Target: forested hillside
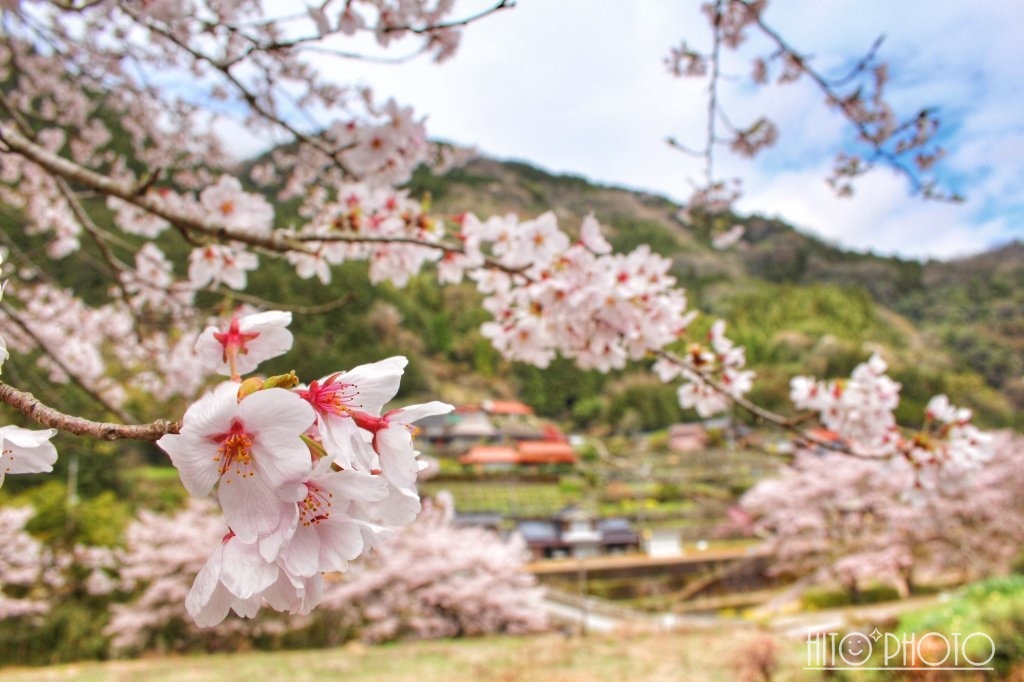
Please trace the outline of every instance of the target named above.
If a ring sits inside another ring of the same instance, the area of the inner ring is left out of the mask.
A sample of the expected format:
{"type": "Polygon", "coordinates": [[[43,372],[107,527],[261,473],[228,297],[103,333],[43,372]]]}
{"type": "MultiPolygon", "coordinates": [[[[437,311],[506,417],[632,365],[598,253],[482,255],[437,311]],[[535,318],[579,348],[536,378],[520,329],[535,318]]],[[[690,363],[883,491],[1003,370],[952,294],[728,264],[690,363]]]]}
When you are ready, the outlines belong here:
{"type": "MultiPolygon", "coordinates": [[[[592,184],[579,177],[553,175],[523,163],[479,158],[440,177],[419,171],[408,191],[430,203],[433,214],[449,220],[469,205],[479,217],[512,212],[528,217],[554,206],[562,225],[572,232],[586,213],[595,213],[617,251],[645,244],[674,260],[673,273],[691,296],[691,305],[709,312],[692,326],[689,338],[702,338],[716,315],[728,319],[730,336],[747,348],[749,365],[759,373],[753,397],[774,409],[788,410],[788,377],[801,373],[841,377],[879,347],[891,362],[893,376],[904,385],[900,420],[914,424],[929,396],[945,391],[975,408],[982,425],[1022,425],[1017,413],[1024,404],[1024,334],[1024,247],[1018,244],[964,261],[922,263],[846,252],[773,220],[742,216],[694,217],[687,225],[678,218],[679,206],[662,197],[592,184]],[[734,224],[746,226],[743,241],[726,251],[711,248],[711,235],[734,224]]],[[[361,262],[335,268],[331,287],[295,278],[287,264],[267,260],[244,294],[210,293],[202,297],[208,305],[228,307],[247,302],[296,310],[296,338],[295,351],[268,364],[266,372],[295,370],[305,377],[325,367],[345,368],[398,352],[411,357],[402,386],[403,396],[432,395],[457,403],[496,397],[517,397],[575,429],[651,430],[688,417],[678,406],[674,387],[661,384],[649,371],[583,372],[561,359],[545,370],[503,360],[478,330],[488,314],[474,303],[478,294],[468,285],[439,287],[432,276],[415,277],[404,289],[369,283],[361,262]]],[[[59,275],[66,286],[103,296],[98,254],[87,243],[59,275]]],[[[10,246],[30,252],[43,244],[20,236],[16,213],[1,214],[10,246]]],[[[26,386],[43,387],[45,381],[31,362],[5,366],[26,386]]],[[[88,397],[69,391],[46,397],[77,409],[87,409],[88,397]]],[[[172,233],[161,240],[168,254],[190,248],[172,233]]],[[[134,404],[134,416],[147,418],[147,405],[134,404]]]]}
{"type": "MultiPolygon", "coordinates": [[[[913,423],[928,397],[939,391],[965,397],[985,424],[1021,426],[1017,413],[1024,404],[1024,357],[1020,332],[1024,314],[1024,247],[1016,243],[975,258],[949,262],[919,262],[845,251],[780,222],[755,216],[692,216],[689,223],[681,222],[678,205],[658,196],[591,184],[581,177],[549,174],[526,164],[479,158],[441,178],[418,173],[409,191],[427,196],[438,213],[472,205],[480,216],[513,212],[531,216],[551,206],[570,229],[591,211],[609,231],[616,249],[630,249],[642,243],[675,260],[674,273],[699,307],[730,321],[730,335],[747,347],[749,363],[762,376],[754,396],[777,409],[786,407],[786,377],[800,372],[834,376],[846,374],[874,348],[881,348],[892,362],[894,376],[903,383],[902,419],[913,423]],[[711,236],[737,223],[746,226],[743,241],[724,252],[711,247],[711,236]]],[[[475,371],[513,378],[513,389],[550,416],[574,419],[580,427],[602,422],[652,428],[679,416],[670,387],[661,387],[649,375],[622,373],[608,377],[586,375],[564,365],[551,372],[502,365],[467,325],[455,325],[469,334],[460,338],[461,353],[449,355],[455,362],[469,360],[468,347],[475,348],[475,371]]],[[[690,332],[699,336],[712,322],[704,318],[690,332]]]]}

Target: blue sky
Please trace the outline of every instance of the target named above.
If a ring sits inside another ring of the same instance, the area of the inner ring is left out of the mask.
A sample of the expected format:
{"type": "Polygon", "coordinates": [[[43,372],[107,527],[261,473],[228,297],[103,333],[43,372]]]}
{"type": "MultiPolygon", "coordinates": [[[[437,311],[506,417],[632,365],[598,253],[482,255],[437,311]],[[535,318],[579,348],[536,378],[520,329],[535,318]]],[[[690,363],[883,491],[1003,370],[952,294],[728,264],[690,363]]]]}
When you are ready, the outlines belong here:
{"type": "MultiPolygon", "coordinates": [[[[821,95],[807,83],[765,89],[731,88],[723,95],[736,119],[750,119],[767,112],[781,126],[780,144],[752,162],[720,153],[722,174],[743,176],[746,190],[738,209],[784,218],[808,231],[851,248],[919,258],[964,255],[1024,236],[1024,113],[1024,1],[889,0],[773,0],[764,16],[798,49],[813,54],[822,68],[838,67],[860,56],[879,34],[887,34],[880,55],[891,64],[891,102],[911,112],[924,105],[937,105],[947,129],[948,153],[941,170],[968,199],[963,205],[928,203],[910,196],[906,182],[883,169],[859,181],[853,199],[836,199],[823,181],[844,138],[843,122],[823,106],[821,95]]],[[[693,46],[707,45],[708,35],[696,2],[675,0],[518,0],[516,9],[493,16],[467,29],[458,55],[440,67],[422,59],[399,67],[359,62],[325,62],[322,67],[342,82],[372,85],[381,97],[392,96],[426,116],[431,136],[475,147],[492,156],[525,160],[555,172],[579,174],[599,182],[646,189],[681,201],[701,174],[700,164],[664,144],[669,135],[699,146],[706,108],[702,82],[671,78],[661,60],[685,37],[693,46]]],[[[750,72],[745,58],[728,67],[739,76],[750,72]]],[[[467,10],[486,3],[469,0],[467,10]]]]}

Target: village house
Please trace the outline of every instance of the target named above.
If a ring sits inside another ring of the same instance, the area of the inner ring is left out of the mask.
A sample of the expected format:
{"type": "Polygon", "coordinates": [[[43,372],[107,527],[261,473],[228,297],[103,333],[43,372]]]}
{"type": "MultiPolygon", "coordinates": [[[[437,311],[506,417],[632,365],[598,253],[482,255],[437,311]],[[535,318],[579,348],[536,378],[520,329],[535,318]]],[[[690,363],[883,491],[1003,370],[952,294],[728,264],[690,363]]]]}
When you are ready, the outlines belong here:
{"type": "Polygon", "coordinates": [[[627,519],[621,518],[600,519],[594,514],[579,506],[570,506],[550,518],[544,519],[525,519],[517,522],[516,530],[525,540],[533,559],[568,557],[583,558],[600,555],[638,551],[641,543],[640,537],[627,519]]]}

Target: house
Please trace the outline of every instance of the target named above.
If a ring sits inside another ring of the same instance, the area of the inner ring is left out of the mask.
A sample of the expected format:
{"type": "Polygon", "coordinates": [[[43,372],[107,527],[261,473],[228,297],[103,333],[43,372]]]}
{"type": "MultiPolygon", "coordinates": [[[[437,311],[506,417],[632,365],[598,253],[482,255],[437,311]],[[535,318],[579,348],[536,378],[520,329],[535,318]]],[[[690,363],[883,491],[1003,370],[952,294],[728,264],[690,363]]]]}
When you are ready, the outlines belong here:
{"type": "Polygon", "coordinates": [[[644,536],[644,550],[650,557],[659,557],[678,556],[682,555],[682,540],[680,530],[676,528],[658,528],[645,531],[644,536]]]}
{"type": "Polygon", "coordinates": [[[603,551],[608,554],[625,553],[638,550],[640,546],[640,534],[635,531],[627,518],[612,517],[598,520],[598,529],[601,534],[603,551]]]}
{"type": "Polygon", "coordinates": [[[466,411],[461,408],[456,410],[454,418],[448,427],[445,441],[452,450],[463,450],[477,443],[497,441],[499,437],[499,431],[485,413],[477,411],[466,411]]]}
{"type": "Polygon", "coordinates": [[[482,471],[494,472],[511,470],[517,467],[565,464],[572,465],[577,464],[579,459],[574,449],[567,442],[549,441],[521,441],[512,445],[476,445],[471,447],[466,454],[459,457],[459,462],[465,466],[470,466],[482,471]]]}
{"type": "Polygon", "coordinates": [[[572,465],[578,463],[578,457],[565,436],[556,425],[536,417],[532,408],[522,402],[510,400],[488,400],[476,405],[458,406],[453,413],[425,418],[415,423],[424,438],[437,448],[437,455],[457,457],[462,464],[484,471],[507,471],[521,466],[572,465]]]}
{"type": "Polygon", "coordinates": [[[533,408],[519,401],[505,400],[487,400],[482,403],[480,407],[485,413],[493,415],[514,416],[532,416],[534,412],[533,408]]]}
{"type": "Polygon", "coordinates": [[[506,446],[484,445],[476,445],[458,459],[461,465],[474,467],[479,471],[495,472],[510,471],[517,467],[520,463],[519,454],[515,448],[506,446]]]}
{"type": "Polygon", "coordinates": [[[668,430],[669,441],[669,447],[672,451],[684,453],[701,451],[706,448],[708,441],[708,435],[703,423],[683,423],[672,425],[668,430]]]}
{"type": "Polygon", "coordinates": [[[495,532],[499,532],[503,524],[504,518],[500,513],[494,512],[484,512],[464,513],[456,512],[453,521],[453,525],[461,527],[474,527],[483,528],[495,532]]]}
{"type": "Polygon", "coordinates": [[[621,518],[600,519],[590,512],[578,506],[570,506],[550,518],[521,520],[517,524],[516,530],[524,538],[534,559],[569,557],[582,558],[612,553],[619,553],[638,550],[640,546],[640,537],[627,519],[621,518]]]}

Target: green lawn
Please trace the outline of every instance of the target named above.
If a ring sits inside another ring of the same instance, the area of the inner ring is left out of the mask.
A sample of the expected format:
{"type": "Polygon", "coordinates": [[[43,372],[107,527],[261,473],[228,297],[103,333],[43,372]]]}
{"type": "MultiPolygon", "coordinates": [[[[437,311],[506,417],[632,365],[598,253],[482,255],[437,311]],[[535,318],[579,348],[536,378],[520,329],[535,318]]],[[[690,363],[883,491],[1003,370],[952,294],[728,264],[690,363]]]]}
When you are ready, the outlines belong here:
{"type": "MultiPolygon", "coordinates": [[[[357,643],[330,650],[154,658],[104,663],[82,663],[40,668],[0,669],[0,682],[137,682],[256,681],[323,682],[330,679],[348,682],[461,682],[465,681],[538,682],[710,681],[739,679],[734,664],[756,633],[744,629],[740,632],[706,631],[683,633],[622,633],[612,636],[567,637],[558,633],[529,637],[507,637],[413,642],[369,647],[357,643]]],[[[801,669],[804,664],[799,642],[785,642],[781,654],[783,661],[775,680],[810,680],[801,669]]]]}
{"type": "Polygon", "coordinates": [[[427,495],[434,494],[441,490],[447,490],[453,495],[457,510],[464,513],[479,512],[498,512],[508,516],[546,516],[556,513],[579,498],[578,496],[566,495],[556,483],[521,483],[478,481],[425,481],[420,486],[420,492],[427,495]]]}

